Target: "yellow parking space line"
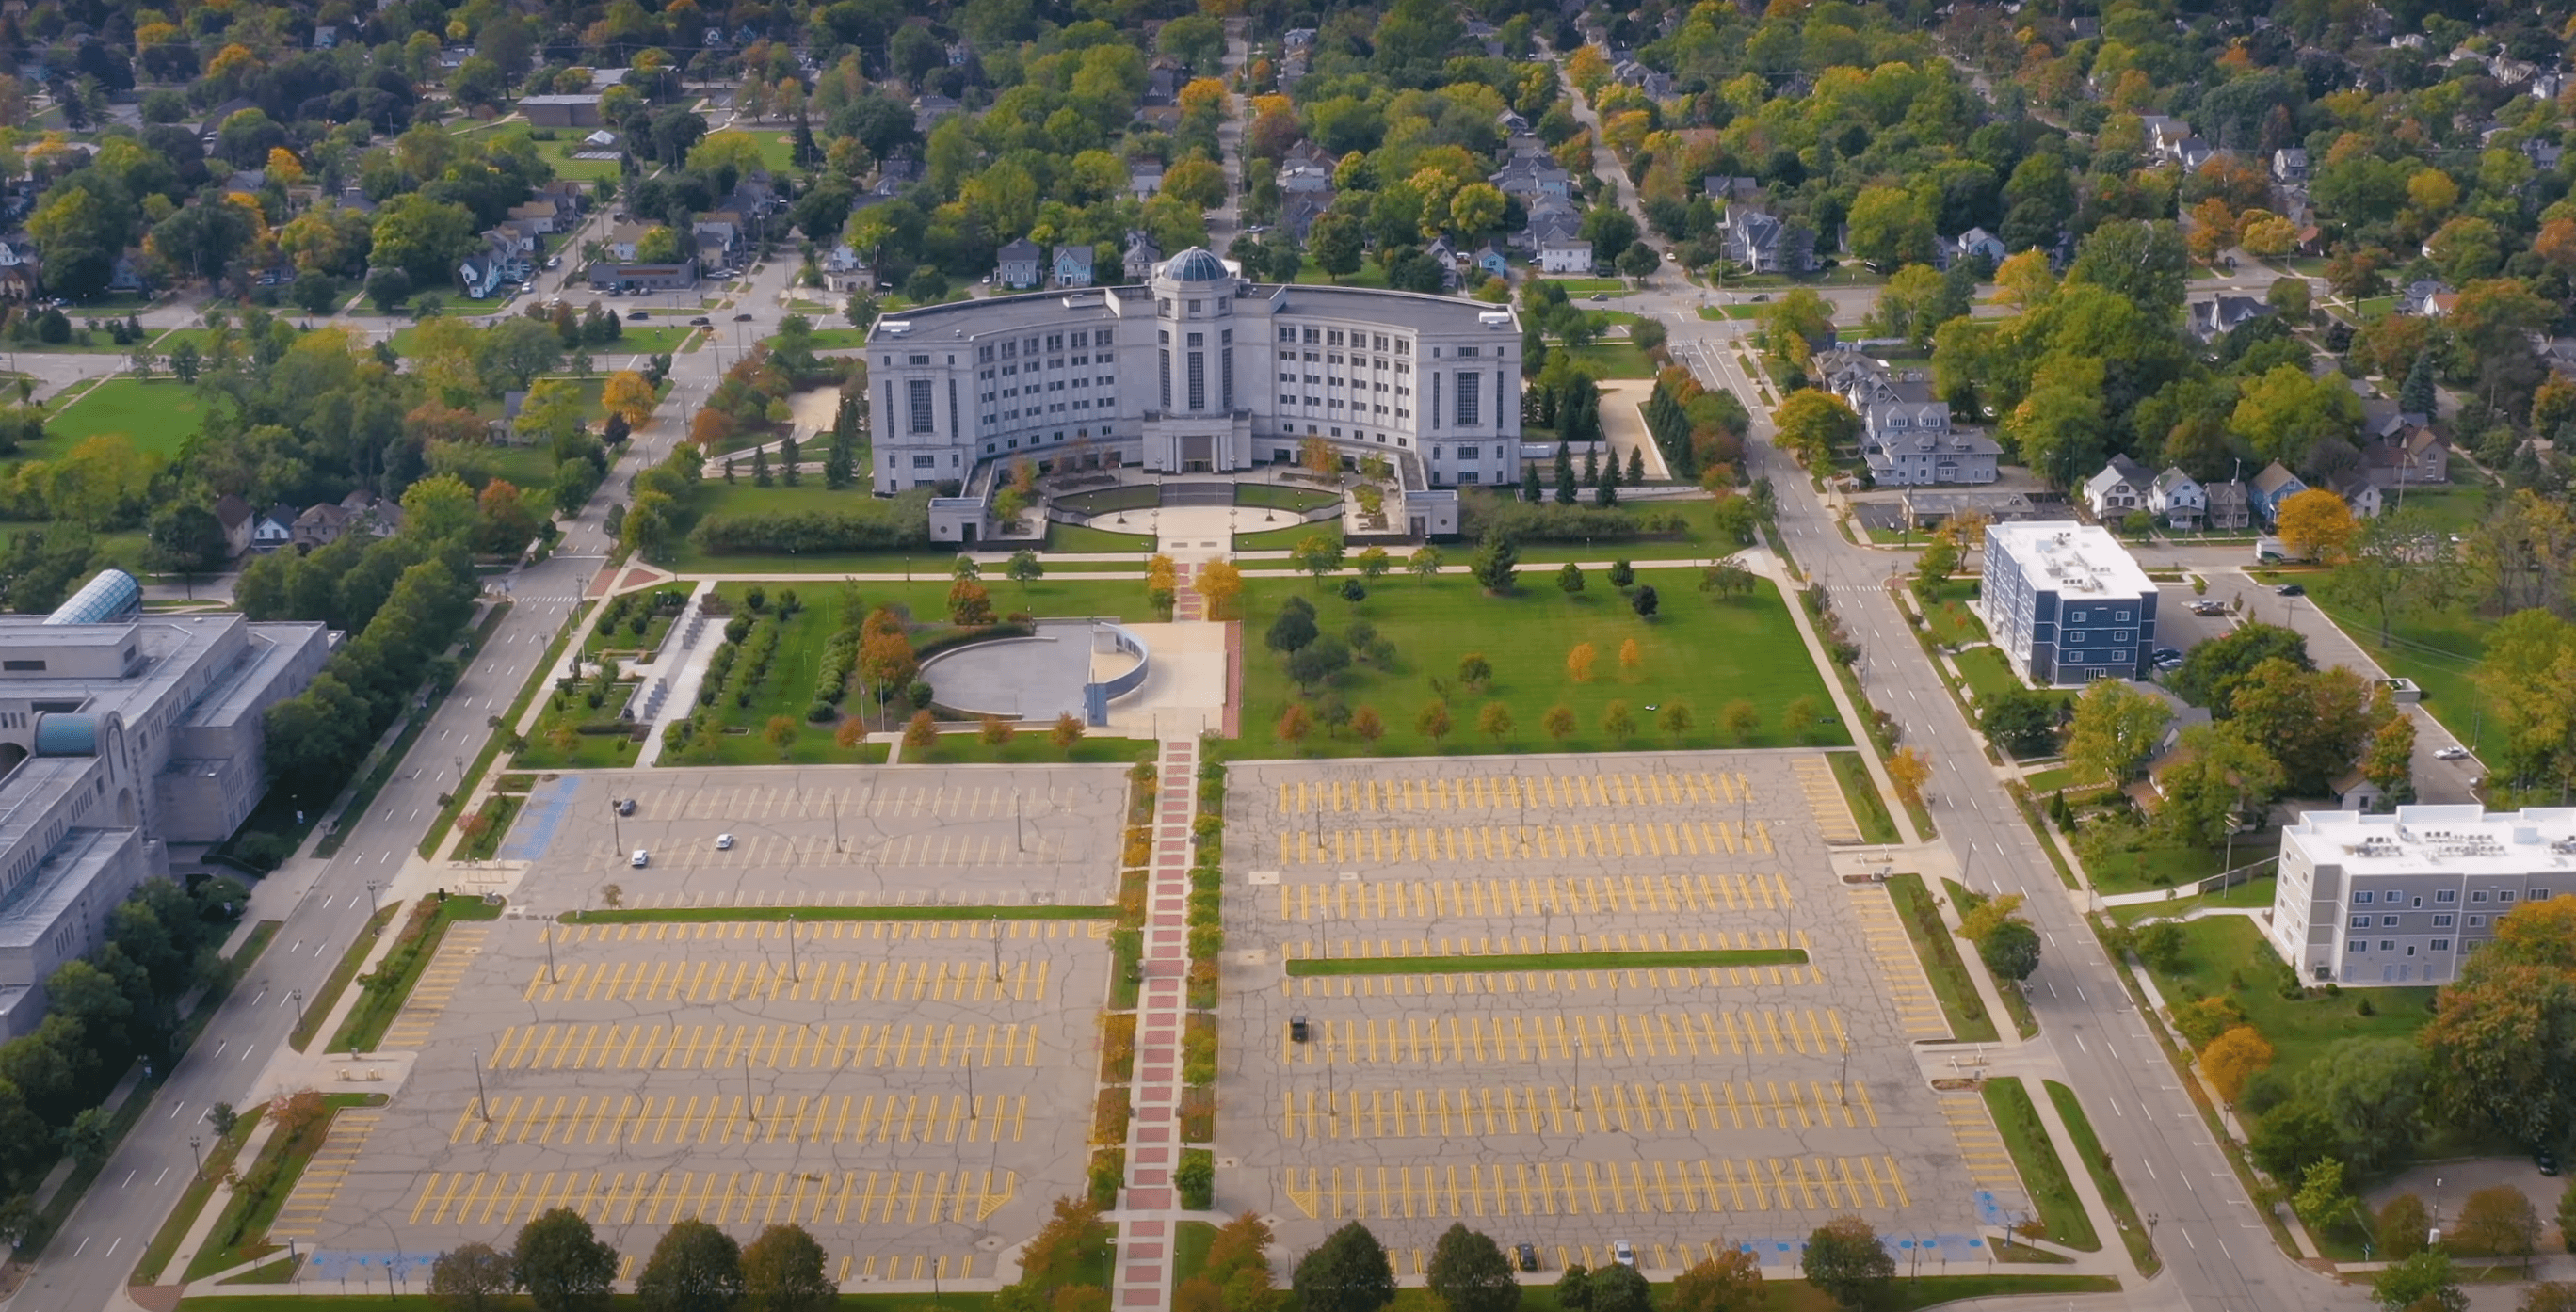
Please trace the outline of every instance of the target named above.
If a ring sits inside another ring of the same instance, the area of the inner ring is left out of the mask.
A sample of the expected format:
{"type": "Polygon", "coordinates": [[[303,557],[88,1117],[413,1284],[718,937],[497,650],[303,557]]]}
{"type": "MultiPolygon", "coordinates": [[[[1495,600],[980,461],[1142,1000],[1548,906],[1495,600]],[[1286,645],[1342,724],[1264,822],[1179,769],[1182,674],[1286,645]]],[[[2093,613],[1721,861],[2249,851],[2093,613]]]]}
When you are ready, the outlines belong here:
{"type": "Polygon", "coordinates": [[[1437,1219],[1522,1216],[1691,1215],[1774,1210],[1820,1213],[1860,1207],[1865,1195],[1873,1206],[1911,1207],[1891,1157],[1865,1157],[1586,1162],[1518,1164],[1488,1172],[1471,1165],[1462,1178],[1455,1166],[1292,1166],[1284,1172],[1283,1189],[1293,1206],[1310,1219],[1437,1219]]]}

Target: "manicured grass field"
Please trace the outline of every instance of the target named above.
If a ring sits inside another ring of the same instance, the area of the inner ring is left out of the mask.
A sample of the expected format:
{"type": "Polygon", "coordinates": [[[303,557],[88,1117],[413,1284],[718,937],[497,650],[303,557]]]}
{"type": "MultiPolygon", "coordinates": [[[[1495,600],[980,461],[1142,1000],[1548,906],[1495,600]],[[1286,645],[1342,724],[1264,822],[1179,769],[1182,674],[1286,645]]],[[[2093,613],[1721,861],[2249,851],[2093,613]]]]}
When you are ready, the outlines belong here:
{"type": "MultiPolygon", "coordinates": [[[[1340,520],[1330,520],[1313,523],[1293,522],[1274,528],[1233,534],[1233,549],[1238,552],[1253,551],[1284,551],[1292,549],[1309,536],[1320,535],[1337,542],[1344,538],[1340,520]]],[[[1464,555],[1453,557],[1463,561],[1464,555]]]]}
{"type": "Polygon", "coordinates": [[[1951,580],[1940,588],[1937,603],[1925,609],[1926,629],[1936,641],[1954,646],[1985,640],[1987,636],[1984,626],[1968,608],[1978,586],[1970,580],[1951,580]]]}
{"type": "Polygon", "coordinates": [[[2280,961],[2249,916],[2212,916],[2180,925],[2186,947],[2180,971],[2155,973],[2166,1000],[2175,1007],[2202,996],[2228,995],[2243,1009],[2247,1019],[2275,1048],[2274,1068],[2291,1077],[2340,1039],[2355,1037],[2411,1038],[2430,1018],[2431,987],[2372,987],[2284,1000],[2274,986],[2280,961]],[[2363,1015],[2359,1010],[2366,1002],[2375,1014],[2363,1015]]]}
{"type": "Polygon", "coordinates": [[[1302,513],[1336,503],[1342,499],[1338,492],[1312,487],[1298,487],[1273,484],[1239,483],[1235,485],[1234,504],[1240,506],[1274,508],[1302,513]]]}
{"type": "Polygon", "coordinates": [[[1627,342],[1605,342],[1571,349],[1577,365],[1597,379],[1652,379],[1657,367],[1644,350],[1627,342]]]}
{"type": "MultiPolygon", "coordinates": [[[[718,735],[710,746],[695,743],[682,753],[665,750],[660,760],[668,764],[850,763],[885,759],[883,747],[840,748],[835,741],[836,725],[806,723],[823,654],[839,624],[839,585],[827,579],[793,586],[804,609],[785,623],[771,668],[746,708],[720,697],[716,707],[721,725],[749,732],[718,735]],[[775,715],[796,720],[799,729],[783,753],[761,733],[775,715]]],[[[1141,582],[1045,578],[1023,586],[1000,578],[985,581],[997,612],[1025,610],[1040,616],[1106,616],[1139,621],[1156,620],[1141,582]]],[[[865,603],[906,608],[918,621],[935,623],[945,619],[949,584],[942,559],[932,582],[859,584],[865,603]]],[[[749,587],[764,586],[773,614],[783,586],[724,583],[716,591],[740,613],[749,587]]],[[[1064,760],[1038,730],[1007,750],[1028,752],[1030,761],[1064,760]]],[[[989,750],[969,735],[957,747],[959,760],[991,759],[970,754],[989,750]]],[[[868,717],[871,728],[899,728],[907,713],[868,717]]],[[[844,712],[856,712],[866,705],[862,693],[843,703],[844,712]]],[[[1115,752],[1106,738],[1092,751],[1115,752]]],[[[1108,754],[1105,759],[1138,759],[1108,754]]]]}
{"type": "Polygon", "coordinates": [[[902,764],[1004,764],[1131,763],[1151,759],[1155,743],[1148,739],[1087,736],[1075,743],[1070,752],[1056,748],[1049,739],[1052,721],[1032,721],[1017,723],[1015,735],[1008,743],[985,744],[978,733],[944,733],[930,750],[904,749],[902,764]]]}
{"type": "Polygon", "coordinates": [[[2388,643],[2382,644],[2376,616],[2328,597],[2326,588],[2312,585],[2308,597],[2390,675],[2413,679],[2424,691],[2423,707],[2465,744],[2482,738],[2483,723],[2485,699],[2474,679],[2494,622],[2459,610],[2411,614],[2390,624],[2388,643]]]}
{"type": "Polygon", "coordinates": [[[2038,1218],[2049,1240],[2080,1251],[2096,1251],[2101,1247],[2098,1234],[2074,1187],[2063,1161],[2038,1116],[2027,1089],[2017,1076],[1988,1080],[1983,1090],[1986,1103],[2039,1213],[2038,1218]]]}
{"type": "Polygon", "coordinates": [[[24,454],[41,459],[57,458],[88,437],[114,434],[129,438],[140,452],[173,457],[201,428],[206,406],[194,386],[173,379],[148,381],[129,378],[112,378],[99,383],[77,401],[64,408],[47,424],[45,440],[24,448],[24,454]]]}
{"type": "MultiPolygon", "coordinates": [[[[1248,756],[1588,751],[1737,745],[1719,724],[1720,711],[1731,699],[1746,699],[1761,719],[1743,746],[1793,746],[1782,725],[1782,711],[1802,697],[1830,715],[1830,699],[1775,588],[1765,580],[1751,596],[1714,603],[1696,589],[1695,571],[1639,570],[1638,583],[1657,587],[1663,602],[1658,619],[1642,620],[1604,580],[1569,598],[1545,578],[1524,574],[1515,593],[1488,597],[1470,576],[1387,577],[1355,608],[1304,580],[1257,580],[1247,586],[1243,734],[1235,753],[1248,756]],[[1324,631],[1341,635],[1353,619],[1367,619],[1397,649],[1388,669],[1354,665],[1330,689],[1353,707],[1372,706],[1387,728],[1378,744],[1316,730],[1299,747],[1276,736],[1278,722],[1290,703],[1315,704],[1285,674],[1285,658],[1263,646],[1263,636],[1290,595],[1309,597],[1324,631]],[[1482,653],[1494,669],[1489,688],[1454,691],[1447,709],[1454,727],[1438,740],[1416,728],[1418,715],[1434,700],[1430,679],[1456,680],[1460,657],[1482,653]],[[1649,706],[1688,703],[1694,724],[1677,737],[1661,731],[1649,706]],[[1613,701],[1626,703],[1639,728],[1623,743],[1602,727],[1613,701]],[[1482,707],[1493,702],[1506,706],[1513,726],[1497,740],[1477,728],[1482,707]],[[1576,682],[1565,667],[1577,643],[1591,643],[1596,655],[1591,682],[1576,682]],[[1575,730],[1561,741],[1541,727],[1546,711],[1561,703],[1574,712],[1575,730]],[[1621,671],[1621,646],[1633,638],[1643,658],[1634,672],[1621,671]]],[[[1808,736],[1820,745],[1848,745],[1844,726],[1819,723],[1808,736]]]]}
{"type": "Polygon", "coordinates": [[[1072,553],[1132,553],[1151,556],[1158,540],[1151,534],[1125,533],[1084,525],[1050,523],[1046,551],[1072,553]]]}

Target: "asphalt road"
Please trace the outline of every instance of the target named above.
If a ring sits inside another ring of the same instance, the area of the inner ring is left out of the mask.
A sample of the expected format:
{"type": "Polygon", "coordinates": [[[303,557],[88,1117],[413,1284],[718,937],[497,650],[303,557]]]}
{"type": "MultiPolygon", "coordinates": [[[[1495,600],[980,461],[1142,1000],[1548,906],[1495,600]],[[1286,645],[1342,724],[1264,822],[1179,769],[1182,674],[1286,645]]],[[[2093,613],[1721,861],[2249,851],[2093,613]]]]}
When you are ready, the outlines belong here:
{"type": "MultiPolygon", "coordinates": [[[[284,926],[240,991],[223,1007],[60,1231],[28,1280],[5,1306],[53,1312],[122,1306],[122,1285],[195,1170],[190,1137],[208,1137],[201,1120],[213,1102],[245,1103],[267,1061],[278,1055],[296,1020],[299,993],[311,999],[365,922],[375,890],[399,871],[436,814],[439,795],[455,787],[460,763],[477,755],[490,731],[486,719],[507,709],[565,618],[604,563],[606,508],[629,500],[631,478],[645,464],[663,458],[720,375],[717,348],[675,355],[673,391],[579,516],[566,522],[561,552],[535,567],[504,576],[515,606],[434,717],[407,760],[362,817],[349,817],[350,837],[334,859],[292,861],[255,890],[251,915],[284,920],[284,926]]],[[[734,308],[712,312],[725,339],[722,360],[738,359],[739,346],[775,332],[779,294],[795,270],[792,261],[772,261],[734,308]],[[756,321],[735,326],[730,316],[748,311],[756,321]]],[[[624,359],[606,355],[602,367],[627,367],[624,359]]]]}

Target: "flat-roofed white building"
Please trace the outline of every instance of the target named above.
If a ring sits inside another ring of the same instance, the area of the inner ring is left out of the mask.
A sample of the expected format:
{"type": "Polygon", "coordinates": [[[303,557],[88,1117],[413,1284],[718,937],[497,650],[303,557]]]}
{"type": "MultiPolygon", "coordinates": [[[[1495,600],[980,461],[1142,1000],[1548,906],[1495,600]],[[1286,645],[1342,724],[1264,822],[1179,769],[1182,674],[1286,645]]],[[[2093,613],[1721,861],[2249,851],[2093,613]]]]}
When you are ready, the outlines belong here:
{"type": "Polygon", "coordinates": [[[2096,678],[2145,678],[2155,641],[2158,589],[2107,529],[2068,521],[2035,521],[1993,525],[1986,532],[1985,566],[1979,606],[1996,643],[2018,675],[2035,686],[2079,686],[2096,678]]]}
{"type": "Polygon", "coordinates": [[[2576,894],[2576,808],[2541,808],[2489,813],[2476,804],[2399,806],[2391,815],[2333,810],[2308,811],[2283,831],[2276,898],[2265,934],[2305,982],[2361,986],[2440,984],[2454,979],[2468,952],[2494,937],[2496,919],[2530,902],[2576,894]]]}

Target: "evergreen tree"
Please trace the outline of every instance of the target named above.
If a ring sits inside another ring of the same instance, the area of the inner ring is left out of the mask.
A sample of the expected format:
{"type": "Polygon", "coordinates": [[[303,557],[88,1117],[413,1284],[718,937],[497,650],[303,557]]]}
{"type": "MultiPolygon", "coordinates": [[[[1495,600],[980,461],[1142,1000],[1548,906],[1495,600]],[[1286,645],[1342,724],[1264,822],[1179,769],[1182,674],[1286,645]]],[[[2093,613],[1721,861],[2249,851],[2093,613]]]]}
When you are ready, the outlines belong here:
{"type": "Polygon", "coordinates": [[[2437,403],[2433,368],[2429,352],[2418,355],[2401,385],[2399,400],[2402,411],[2432,416],[2437,403]]]}
{"type": "Polygon", "coordinates": [[[841,400],[837,411],[825,465],[827,487],[837,490],[851,485],[855,479],[857,409],[855,399],[845,395],[841,400]]]}
{"type": "Polygon", "coordinates": [[[752,467],[755,486],[766,488],[773,485],[773,478],[765,447],[759,447],[754,450],[752,467]]]}
{"type": "Polygon", "coordinates": [[[1572,505],[1577,501],[1577,488],[1569,444],[1560,440],[1554,463],[1554,496],[1558,504],[1572,505]]]}
{"type": "Polygon", "coordinates": [[[801,455],[798,442],[792,434],[783,439],[781,446],[782,464],[782,478],[785,486],[799,486],[801,455]]]}
{"type": "Polygon", "coordinates": [[[1587,446],[1583,470],[1584,485],[1598,488],[1600,484],[1600,472],[1599,449],[1597,445],[1587,446]]]}
{"type": "Polygon", "coordinates": [[[1537,466],[1533,463],[1525,463],[1521,485],[1521,499],[1525,502],[1536,504],[1542,500],[1543,494],[1537,466]]]}
{"type": "Polygon", "coordinates": [[[1626,482],[1632,486],[1642,483],[1645,477],[1645,470],[1641,446],[1632,448],[1628,461],[1626,472],[1626,482]]]}

